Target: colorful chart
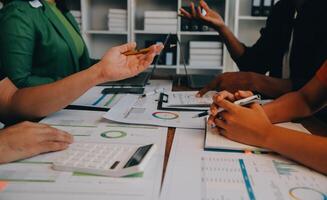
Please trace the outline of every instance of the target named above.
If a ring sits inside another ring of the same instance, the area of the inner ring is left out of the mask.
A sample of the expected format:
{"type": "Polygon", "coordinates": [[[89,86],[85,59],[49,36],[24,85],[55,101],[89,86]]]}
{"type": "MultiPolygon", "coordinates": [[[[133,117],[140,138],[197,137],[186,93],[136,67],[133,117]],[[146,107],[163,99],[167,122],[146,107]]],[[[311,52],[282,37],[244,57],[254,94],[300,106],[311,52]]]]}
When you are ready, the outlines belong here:
{"type": "Polygon", "coordinates": [[[109,131],[108,131],[101,133],[101,136],[104,138],[111,139],[115,139],[122,138],[128,135],[127,134],[127,133],[123,131],[115,130],[111,130],[109,131]]]}
{"type": "Polygon", "coordinates": [[[169,112],[156,112],[152,114],[152,116],[158,119],[167,120],[173,120],[179,118],[179,115],[175,113],[169,112]]]}
{"type": "Polygon", "coordinates": [[[289,192],[290,195],[293,200],[311,199],[327,200],[327,195],[317,190],[307,187],[294,187],[296,188],[292,188],[289,192]]]}

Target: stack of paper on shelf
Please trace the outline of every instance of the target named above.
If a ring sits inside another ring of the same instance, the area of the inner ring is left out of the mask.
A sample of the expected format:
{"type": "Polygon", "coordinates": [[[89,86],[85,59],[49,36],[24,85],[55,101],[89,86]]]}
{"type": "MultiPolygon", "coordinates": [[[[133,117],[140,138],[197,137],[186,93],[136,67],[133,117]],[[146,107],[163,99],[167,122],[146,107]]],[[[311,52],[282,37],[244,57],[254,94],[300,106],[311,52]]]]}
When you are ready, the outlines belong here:
{"type": "Polygon", "coordinates": [[[77,10],[72,10],[70,11],[73,16],[78,24],[81,31],[82,27],[82,16],[81,11],[77,10]]]}
{"type": "Polygon", "coordinates": [[[177,12],[175,11],[145,11],[144,25],[145,31],[158,32],[177,32],[177,12]]]}
{"type": "Polygon", "coordinates": [[[220,42],[208,41],[190,41],[189,46],[189,56],[190,54],[189,64],[190,66],[203,67],[218,67],[222,66],[223,52],[222,47],[222,43],[220,42]]]}
{"type": "Polygon", "coordinates": [[[109,9],[108,14],[108,29],[111,31],[120,31],[122,32],[127,31],[127,10],[123,9],[109,9]]]}

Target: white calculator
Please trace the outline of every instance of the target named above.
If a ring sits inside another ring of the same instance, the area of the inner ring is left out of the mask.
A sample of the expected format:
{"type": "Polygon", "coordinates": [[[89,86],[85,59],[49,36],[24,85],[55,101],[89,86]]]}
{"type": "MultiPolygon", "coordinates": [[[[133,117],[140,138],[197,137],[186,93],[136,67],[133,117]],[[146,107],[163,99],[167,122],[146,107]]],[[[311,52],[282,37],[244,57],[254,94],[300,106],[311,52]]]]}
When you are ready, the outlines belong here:
{"type": "Polygon", "coordinates": [[[53,163],[53,168],[56,170],[78,172],[99,175],[114,177],[119,177],[126,176],[142,172],[144,171],[145,167],[156,150],[156,145],[152,144],[143,146],[136,145],[122,144],[94,143],[80,143],[73,143],[68,149],[63,151],[53,163]]]}

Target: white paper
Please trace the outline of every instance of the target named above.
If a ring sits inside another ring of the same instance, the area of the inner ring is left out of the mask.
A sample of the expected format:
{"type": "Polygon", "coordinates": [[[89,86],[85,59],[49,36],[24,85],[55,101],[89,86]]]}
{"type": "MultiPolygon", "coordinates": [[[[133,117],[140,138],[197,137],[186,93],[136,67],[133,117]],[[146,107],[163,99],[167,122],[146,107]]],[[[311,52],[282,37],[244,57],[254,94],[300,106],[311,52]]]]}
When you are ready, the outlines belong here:
{"type": "Polygon", "coordinates": [[[166,93],[168,96],[168,103],[164,104],[165,106],[170,107],[198,107],[196,106],[203,107],[210,107],[213,101],[212,98],[217,92],[214,91],[206,93],[203,97],[196,97],[196,94],[199,92],[193,91],[189,91],[185,92],[172,92],[166,93]]]}
{"type": "MultiPolygon", "coordinates": [[[[115,106],[120,100],[120,99],[126,95],[122,94],[103,94],[101,93],[103,89],[108,88],[110,87],[108,86],[97,86],[90,89],[84,94],[70,105],[83,106],[85,106],[101,108],[111,108],[115,106]]],[[[150,85],[145,86],[145,93],[150,92],[156,89],[160,89],[164,88],[166,92],[167,91],[171,91],[172,89],[172,82],[167,80],[150,80],[150,85]]]]}
{"type": "Polygon", "coordinates": [[[38,156],[15,163],[4,165],[0,165],[0,180],[7,176],[8,186],[0,195],[0,199],[13,200],[21,199],[28,200],[54,200],[95,199],[99,200],[116,199],[126,200],[133,199],[141,200],[146,199],[152,200],[158,198],[161,184],[164,157],[167,134],[167,128],[134,126],[128,125],[107,124],[107,126],[102,126],[96,127],[94,132],[89,136],[75,136],[75,142],[95,142],[119,144],[135,144],[142,145],[152,143],[156,144],[158,148],[148,164],[142,177],[114,178],[98,176],[87,176],[69,172],[53,171],[51,162],[61,153],[59,152],[46,154],[38,156]],[[103,133],[109,135],[115,131],[124,132],[124,136],[116,138],[104,137],[103,133]],[[11,177],[12,181],[9,181],[11,177]]]}
{"type": "MultiPolygon", "coordinates": [[[[205,144],[205,147],[211,149],[233,150],[238,150],[245,151],[243,150],[256,151],[271,151],[269,150],[260,148],[240,143],[230,140],[223,136],[218,133],[218,129],[216,128],[212,128],[208,126],[207,128],[207,132],[205,144]]],[[[302,124],[287,122],[289,123],[285,123],[275,124],[278,126],[290,129],[299,131],[310,134],[310,132],[301,125],[302,124]]]]}
{"type": "Polygon", "coordinates": [[[144,98],[140,98],[136,95],[132,95],[128,94],[119,103],[105,114],[104,118],[117,122],[123,123],[136,124],[151,125],[167,127],[175,127],[188,128],[203,129],[205,126],[204,118],[194,118],[192,117],[200,112],[185,112],[171,111],[157,110],[158,99],[158,95],[155,95],[144,98]]]}
{"type": "Polygon", "coordinates": [[[259,199],[271,200],[288,199],[325,199],[327,194],[327,180],[326,176],[322,175],[279,156],[275,156],[268,154],[258,155],[252,154],[211,152],[203,151],[203,131],[197,130],[177,129],[175,135],[167,170],[161,195],[161,200],[189,199],[187,200],[210,199],[246,200],[259,199]],[[296,198],[292,197],[289,195],[295,195],[296,198]]]}

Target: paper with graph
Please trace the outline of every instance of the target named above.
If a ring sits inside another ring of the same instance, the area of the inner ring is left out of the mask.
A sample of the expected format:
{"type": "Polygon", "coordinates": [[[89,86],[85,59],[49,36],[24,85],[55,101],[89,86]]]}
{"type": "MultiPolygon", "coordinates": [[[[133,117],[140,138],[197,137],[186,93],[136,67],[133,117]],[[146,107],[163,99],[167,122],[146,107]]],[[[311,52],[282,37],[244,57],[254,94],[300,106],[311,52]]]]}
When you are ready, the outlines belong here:
{"type": "Polygon", "coordinates": [[[203,130],[176,129],[175,136],[168,163],[166,175],[163,186],[161,200],[190,199],[213,200],[314,200],[325,200],[327,197],[327,177],[289,160],[277,155],[269,154],[252,154],[203,151],[203,130]]]}
{"type": "MultiPolygon", "coordinates": [[[[103,94],[101,93],[103,89],[108,88],[108,86],[97,86],[90,89],[84,94],[79,98],[72,103],[71,105],[80,106],[84,106],[100,108],[111,108],[115,106],[125,94],[103,94]]],[[[167,80],[150,80],[150,84],[145,87],[145,93],[150,92],[156,89],[160,89],[164,88],[166,92],[167,91],[171,91],[172,87],[172,82],[167,80]]]]}
{"type": "Polygon", "coordinates": [[[167,111],[157,110],[158,99],[158,95],[155,95],[144,98],[139,98],[139,96],[129,94],[124,97],[110,110],[104,115],[104,118],[117,122],[124,123],[136,124],[151,125],[167,127],[191,128],[200,129],[204,129],[205,125],[204,118],[191,118],[200,112],[189,112],[167,111]]]}

